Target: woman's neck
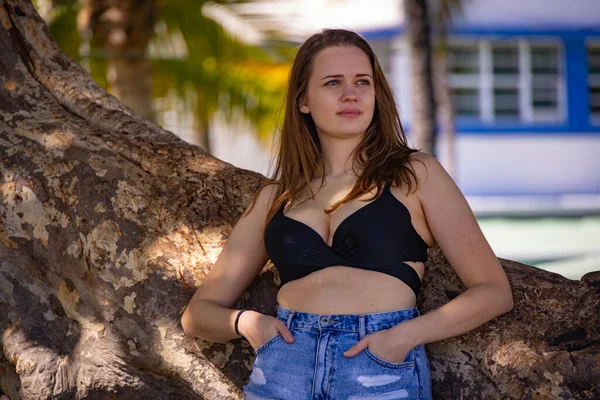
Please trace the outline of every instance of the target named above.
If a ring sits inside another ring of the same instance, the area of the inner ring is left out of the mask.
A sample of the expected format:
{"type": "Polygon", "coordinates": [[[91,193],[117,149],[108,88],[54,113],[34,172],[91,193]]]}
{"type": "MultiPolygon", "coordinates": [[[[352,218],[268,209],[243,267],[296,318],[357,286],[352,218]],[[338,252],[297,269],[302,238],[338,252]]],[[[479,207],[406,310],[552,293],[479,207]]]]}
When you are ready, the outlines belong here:
{"type": "Polygon", "coordinates": [[[325,169],[324,173],[326,180],[330,180],[345,179],[348,175],[356,177],[356,173],[353,171],[354,151],[360,142],[359,137],[355,138],[342,139],[334,138],[324,138],[321,141],[321,153],[325,169]]]}

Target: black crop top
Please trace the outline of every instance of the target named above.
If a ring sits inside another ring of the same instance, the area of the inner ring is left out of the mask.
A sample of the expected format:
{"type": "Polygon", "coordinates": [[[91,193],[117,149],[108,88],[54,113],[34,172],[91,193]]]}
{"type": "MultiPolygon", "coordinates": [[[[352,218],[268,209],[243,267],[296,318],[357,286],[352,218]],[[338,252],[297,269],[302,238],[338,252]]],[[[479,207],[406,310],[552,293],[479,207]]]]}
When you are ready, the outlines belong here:
{"type": "Polygon", "coordinates": [[[386,184],[381,195],[376,199],[356,211],[343,220],[334,233],[331,248],[317,232],[307,225],[284,215],[284,203],[264,229],[264,242],[267,253],[279,272],[282,286],[286,283],[303,277],[329,266],[339,265],[381,272],[395,277],[406,283],[418,297],[421,283],[417,272],[403,261],[427,261],[427,245],[413,227],[408,209],[390,191],[390,185],[386,184]]]}

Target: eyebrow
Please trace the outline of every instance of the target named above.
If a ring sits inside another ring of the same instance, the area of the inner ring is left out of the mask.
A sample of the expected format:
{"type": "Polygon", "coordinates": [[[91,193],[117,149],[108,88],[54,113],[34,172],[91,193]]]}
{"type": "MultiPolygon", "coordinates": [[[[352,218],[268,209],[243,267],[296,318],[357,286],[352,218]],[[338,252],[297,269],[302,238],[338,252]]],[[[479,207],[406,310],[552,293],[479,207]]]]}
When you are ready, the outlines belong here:
{"type": "MultiPolygon", "coordinates": [[[[340,78],[345,76],[342,74],[336,74],[334,75],[328,75],[322,78],[322,80],[330,78],[340,78]]],[[[355,78],[356,77],[369,77],[372,79],[373,79],[371,75],[369,74],[364,73],[362,74],[356,74],[355,78]]]]}

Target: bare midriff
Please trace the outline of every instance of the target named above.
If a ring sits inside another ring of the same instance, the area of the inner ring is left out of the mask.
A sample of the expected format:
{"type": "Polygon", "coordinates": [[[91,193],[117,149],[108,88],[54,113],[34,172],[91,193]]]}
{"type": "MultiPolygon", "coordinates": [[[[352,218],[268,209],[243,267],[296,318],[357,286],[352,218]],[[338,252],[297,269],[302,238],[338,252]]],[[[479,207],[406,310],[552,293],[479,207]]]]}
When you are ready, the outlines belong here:
{"type": "MultiPolygon", "coordinates": [[[[415,307],[416,301],[415,293],[403,282],[397,278],[383,273],[343,266],[330,266],[297,280],[291,281],[280,288],[277,299],[279,304],[285,308],[297,311],[318,314],[361,314],[391,311],[415,307]]],[[[420,262],[406,262],[416,270],[419,276],[423,275],[424,264],[420,262]]]]}

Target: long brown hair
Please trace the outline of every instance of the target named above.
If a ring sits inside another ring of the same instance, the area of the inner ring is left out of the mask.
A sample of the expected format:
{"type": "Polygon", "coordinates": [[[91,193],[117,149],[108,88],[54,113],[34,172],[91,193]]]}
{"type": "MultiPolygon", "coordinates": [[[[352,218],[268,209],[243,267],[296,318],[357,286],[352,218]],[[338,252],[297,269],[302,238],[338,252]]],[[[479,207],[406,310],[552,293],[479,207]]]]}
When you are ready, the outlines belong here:
{"type": "Polygon", "coordinates": [[[268,222],[281,206],[291,200],[297,200],[307,187],[310,193],[310,198],[314,199],[315,193],[309,183],[316,177],[321,177],[321,188],[324,184],[324,167],[316,126],[310,114],[302,114],[299,109],[299,101],[306,91],[315,56],[325,48],[341,46],[354,46],[362,50],[368,57],[372,66],[375,92],[375,103],[374,116],[362,140],[352,154],[353,160],[353,171],[359,168],[358,178],[352,190],[341,200],[332,206],[326,213],[334,212],[341,205],[377,188],[376,194],[369,200],[373,200],[381,194],[384,185],[389,182],[399,186],[407,185],[409,193],[417,183],[417,179],[408,162],[411,153],[418,151],[408,146],[405,133],[402,127],[392,92],[374,52],[367,41],[354,32],[340,29],[325,29],[313,35],[299,48],[291,69],[285,107],[285,114],[280,136],[275,168],[271,179],[262,186],[277,183],[274,200],[267,214],[268,222]]]}

